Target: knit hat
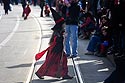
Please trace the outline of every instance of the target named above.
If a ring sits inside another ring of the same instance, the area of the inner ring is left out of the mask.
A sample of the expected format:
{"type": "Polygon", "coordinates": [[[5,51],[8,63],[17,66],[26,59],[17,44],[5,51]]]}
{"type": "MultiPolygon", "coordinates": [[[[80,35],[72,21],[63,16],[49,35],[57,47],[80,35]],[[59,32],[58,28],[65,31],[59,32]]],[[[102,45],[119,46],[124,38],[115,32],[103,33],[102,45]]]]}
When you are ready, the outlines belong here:
{"type": "Polygon", "coordinates": [[[60,25],[61,27],[64,22],[65,22],[63,17],[62,17],[52,8],[50,8],[50,9],[52,13],[52,15],[56,24],[55,25],[52,29],[53,30],[57,29],[61,29],[60,25]]]}

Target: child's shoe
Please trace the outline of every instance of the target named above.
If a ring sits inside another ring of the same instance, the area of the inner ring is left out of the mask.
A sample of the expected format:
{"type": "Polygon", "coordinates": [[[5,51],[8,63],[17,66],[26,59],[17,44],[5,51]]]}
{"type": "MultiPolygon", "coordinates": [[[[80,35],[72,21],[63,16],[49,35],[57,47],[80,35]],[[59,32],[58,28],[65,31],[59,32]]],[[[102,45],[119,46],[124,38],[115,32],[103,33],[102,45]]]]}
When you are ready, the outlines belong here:
{"type": "Polygon", "coordinates": [[[37,73],[35,73],[38,78],[40,79],[44,79],[44,77],[40,77],[37,73]]]}
{"type": "Polygon", "coordinates": [[[62,79],[72,79],[73,77],[68,75],[64,75],[66,76],[62,77],[62,79]]]}
{"type": "Polygon", "coordinates": [[[94,55],[94,52],[89,51],[84,54],[86,55],[94,55]]]}

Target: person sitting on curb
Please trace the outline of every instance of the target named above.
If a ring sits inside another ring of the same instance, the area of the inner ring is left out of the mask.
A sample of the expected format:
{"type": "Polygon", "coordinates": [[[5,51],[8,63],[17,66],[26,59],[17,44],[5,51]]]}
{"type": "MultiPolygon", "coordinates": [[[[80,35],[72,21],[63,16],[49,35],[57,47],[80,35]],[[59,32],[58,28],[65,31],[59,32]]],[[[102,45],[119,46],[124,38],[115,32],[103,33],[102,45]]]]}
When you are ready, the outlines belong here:
{"type": "Polygon", "coordinates": [[[102,34],[103,36],[101,29],[103,28],[101,27],[108,26],[109,26],[109,20],[104,14],[101,18],[101,22],[99,28],[97,28],[95,33],[91,36],[89,43],[87,47],[87,51],[89,51],[84,54],[87,55],[94,55],[94,53],[95,53],[97,49],[97,45],[99,45],[102,41],[101,42],[102,34]]]}
{"type": "Polygon", "coordinates": [[[103,28],[102,26],[101,33],[102,31],[101,43],[98,43],[97,47],[97,51],[96,51],[95,55],[101,57],[106,57],[107,55],[106,56],[108,48],[111,46],[111,41],[112,43],[111,37],[109,33],[109,27],[105,26],[103,28]]]}
{"type": "Polygon", "coordinates": [[[79,24],[79,27],[82,28],[83,34],[82,40],[83,39],[88,39],[90,36],[92,31],[95,30],[95,26],[96,22],[95,23],[94,16],[90,13],[92,12],[87,12],[85,15],[85,22],[84,20],[83,24],[79,24]]]}

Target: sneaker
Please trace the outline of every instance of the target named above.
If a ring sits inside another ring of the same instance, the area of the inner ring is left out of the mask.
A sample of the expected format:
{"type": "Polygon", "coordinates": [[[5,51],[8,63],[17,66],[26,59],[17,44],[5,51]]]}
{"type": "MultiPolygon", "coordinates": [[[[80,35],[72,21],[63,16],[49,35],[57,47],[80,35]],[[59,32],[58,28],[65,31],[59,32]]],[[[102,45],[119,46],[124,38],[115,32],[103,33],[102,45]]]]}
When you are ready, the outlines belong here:
{"type": "Polygon", "coordinates": [[[62,77],[62,79],[72,79],[73,77],[68,75],[64,75],[66,76],[62,77]]]}
{"type": "Polygon", "coordinates": [[[40,79],[44,79],[45,78],[40,76],[36,73],[35,73],[38,78],[40,79]]]}
{"type": "Polygon", "coordinates": [[[74,55],[70,56],[70,58],[74,58],[78,56],[77,55],[74,55]]]}

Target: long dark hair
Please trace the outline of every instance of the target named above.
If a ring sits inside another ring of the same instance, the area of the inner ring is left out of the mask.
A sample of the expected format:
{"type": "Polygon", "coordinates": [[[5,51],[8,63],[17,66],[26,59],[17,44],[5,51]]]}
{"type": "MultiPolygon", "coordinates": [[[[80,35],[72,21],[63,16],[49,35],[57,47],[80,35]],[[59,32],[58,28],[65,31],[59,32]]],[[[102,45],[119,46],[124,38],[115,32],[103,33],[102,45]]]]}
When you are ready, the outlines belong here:
{"type": "Polygon", "coordinates": [[[51,45],[51,44],[54,40],[54,38],[58,32],[57,31],[53,31],[52,35],[49,42],[49,45],[51,45]]]}
{"type": "Polygon", "coordinates": [[[56,25],[58,26],[53,26],[58,28],[54,28],[53,31],[52,35],[49,42],[49,46],[54,40],[54,37],[57,36],[62,36],[64,32],[64,28],[61,24],[61,26],[56,25]]]}

